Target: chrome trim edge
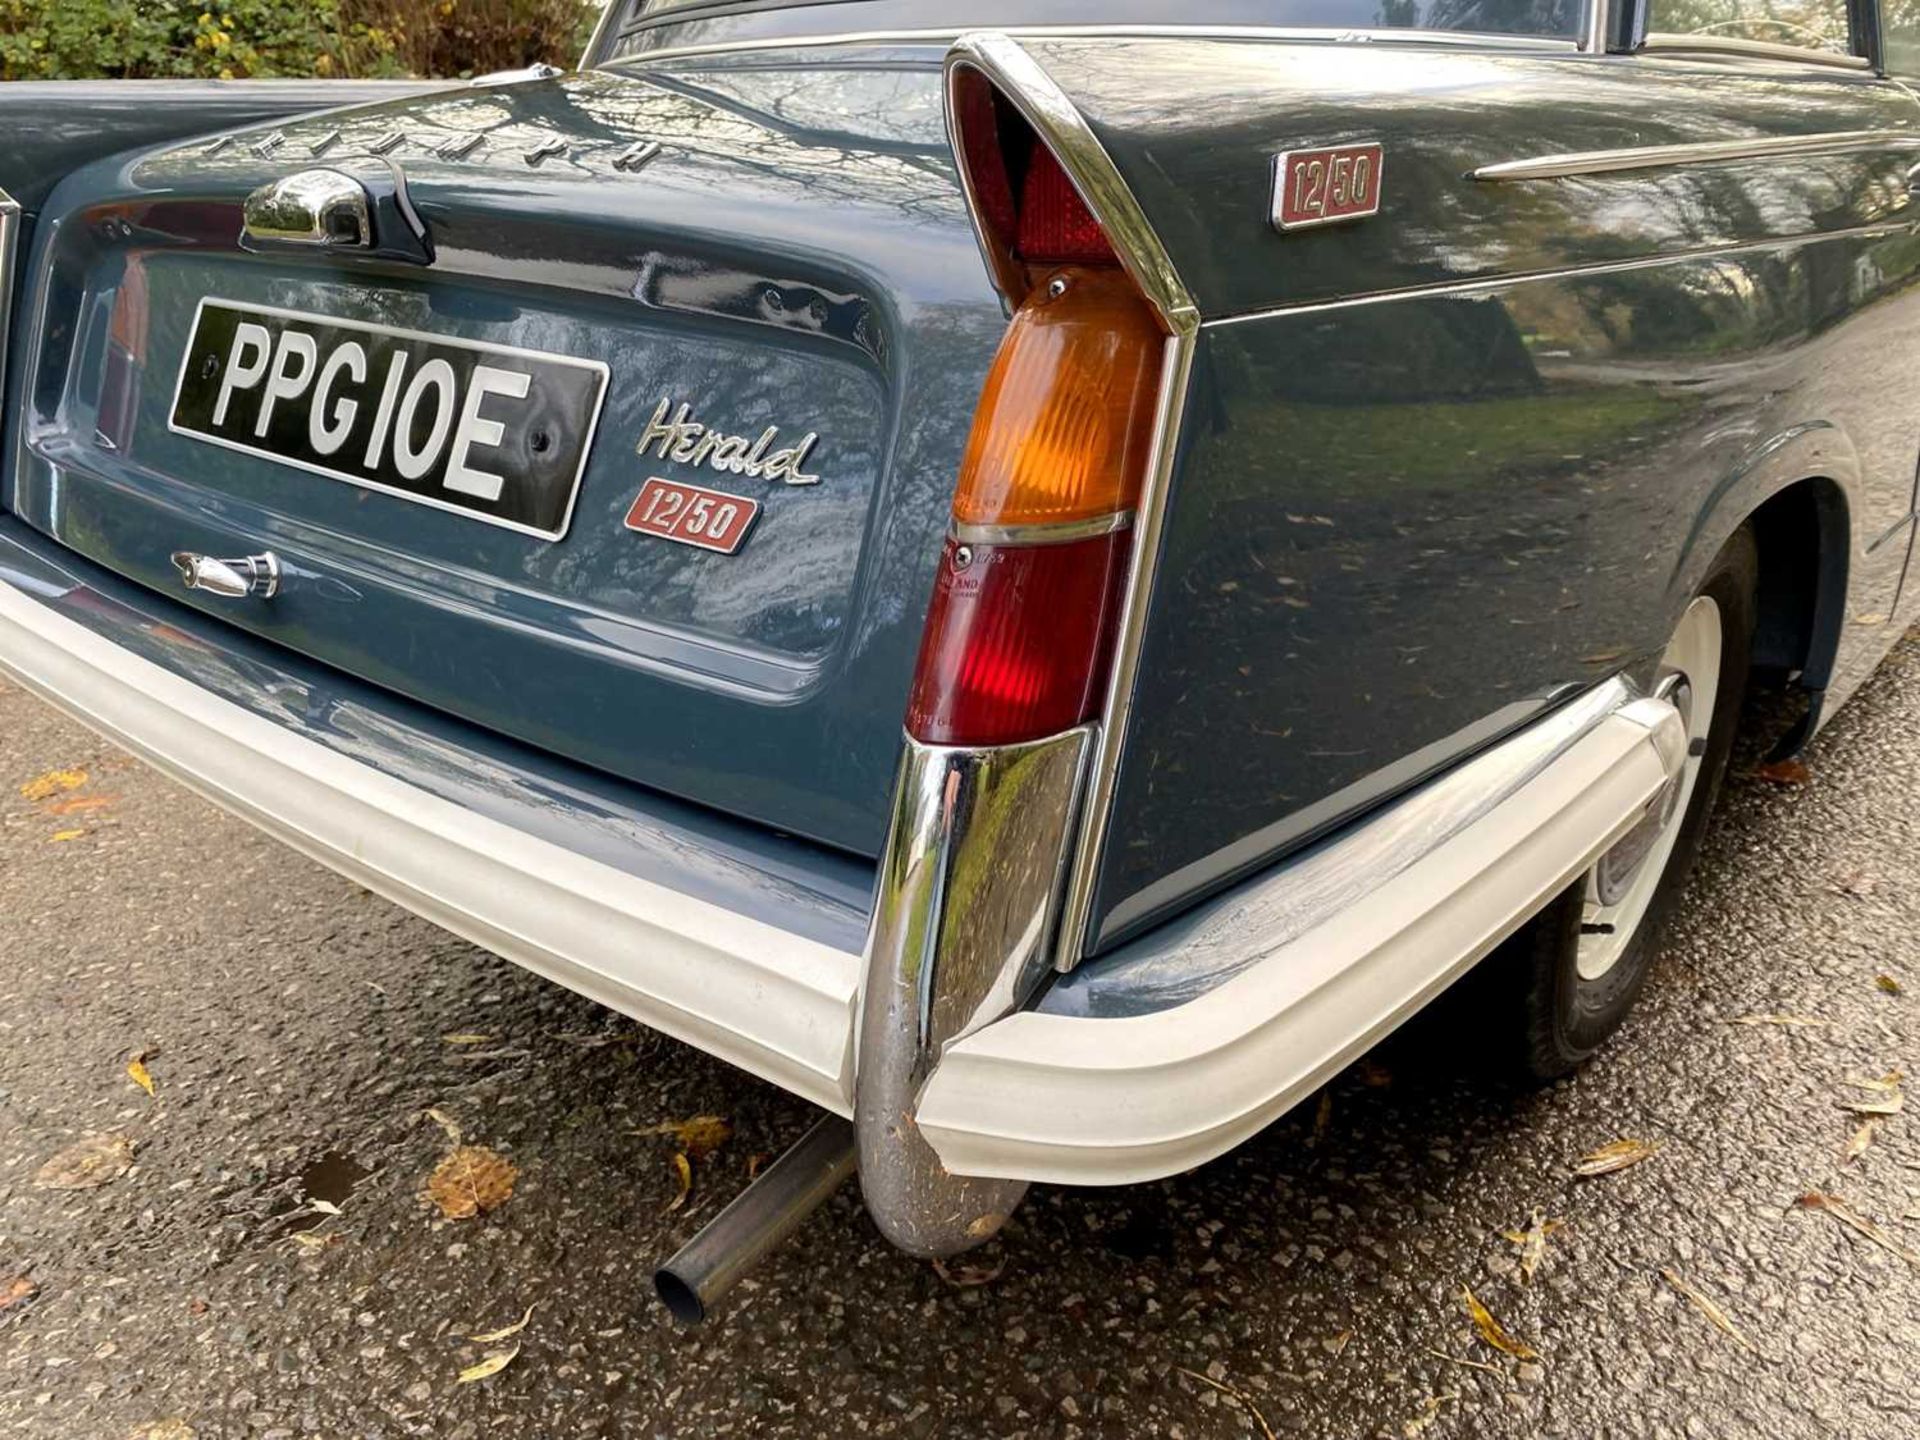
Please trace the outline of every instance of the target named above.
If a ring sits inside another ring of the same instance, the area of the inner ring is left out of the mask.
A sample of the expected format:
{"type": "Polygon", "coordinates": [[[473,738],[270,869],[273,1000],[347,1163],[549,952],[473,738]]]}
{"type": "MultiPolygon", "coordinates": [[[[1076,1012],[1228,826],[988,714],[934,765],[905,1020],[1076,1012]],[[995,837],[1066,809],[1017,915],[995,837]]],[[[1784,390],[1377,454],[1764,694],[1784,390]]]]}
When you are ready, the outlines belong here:
{"type": "Polygon", "coordinates": [[[1094,895],[1103,861],[1119,761],[1127,737],[1145,637],[1147,615],[1158,569],[1172,474],[1198,340],[1196,332],[1182,331],[1167,338],[1147,471],[1138,507],[1130,564],[1085,802],[1082,809],[1056,947],[1055,968],[1063,972],[1073,970],[1090,941],[1094,895]]]}
{"type": "Polygon", "coordinates": [[[1248,898],[1283,883],[1267,875],[1210,903],[1216,913],[1241,908],[1238,942],[1257,950],[1255,961],[1204,995],[1151,1014],[1103,1019],[1024,1010],[950,1044],[919,1099],[920,1133],[951,1172],[975,1177],[1086,1184],[1132,1184],[1182,1172],[1230,1150],[1301,1101],[1430,1000],[1587,869],[1657,801],[1684,751],[1678,713],[1664,700],[1638,699],[1612,712],[1515,791],[1406,868],[1365,887],[1301,932],[1283,928],[1269,945],[1248,898]]]}
{"type": "Polygon", "coordinates": [[[1610,149],[1586,152],[1565,152],[1481,166],[1470,173],[1477,181],[1519,181],[1549,179],[1630,170],[1808,154],[1836,153],[1875,148],[1920,149],[1920,131],[1864,130],[1816,133],[1807,135],[1610,149]]]}
{"type": "Polygon", "coordinates": [[[876,1223],[896,1246],[915,1255],[937,1257],[957,1253],[991,1238],[1019,1202],[1025,1185],[970,1181],[949,1174],[916,1132],[918,1095],[948,1046],[1020,1009],[1050,969],[1051,937],[1070,831],[1090,749],[1091,730],[1081,727],[1040,741],[999,747],[928,746],[906,736],[895,781],[893,814],[881,865],[860,1001],[855,1068],[855,1115],[863,1195],[876,1223]]]}
{"type": "Polygon", "coordinates": [[[1644,37],[1640,50],[1658,57],[1691,53],[1712,57],[1761,59],[1813,66],[1872,72],[1872,62],[1859,54],[1818,50],[1801,46],[1733,37],[1661,32],[1652,32],[1644,37]]]}
{"type": "Polygon", "coordinates": [[[1120,261],[1168,328],[1176,333],[1198,326],[1198,310],[1165,249],[1116,166],[1074,104],[1041,65],[1004,32],[969,32],[958,37],[944,59],[947,130],[956,154],[976,239],[1000,290],[1010,303],[1017,303],[1019,285],[985,227],[964,166],[958,159],[959,126],[953,103],[955,71],[965,67],[977,71],[1010,100],[1060,162],[1079,195],[1102,226],[1120,261]]]}
{"type": "MultiPolygon", "coordinates": [[[[1389,44],[1460,49],[1487,48],[1553,53],[1578,53],[1581,39],[1465,31],[1436,31],[1397,28],[1128,25],[1102,26],[1006,26],[997,33],[1018,39],[1105,40],[1171,39],[1288,42],[1323,44],[1389,44]]],[[[600,62],[625,64],[847,45],[900,44],[949,44],[968,33],[969,27],[826,32],[821,34],[744,38],[638,51],[600,62]]]]}
{"type": "Polygon", "coordinates": [[[1578,44],[1582,53],[1603,54],[1607,51],[1607,30],[1610,6],[1608,0],[1587,0],[1578,44]]]}
{"type": "Polygon", "coordinates": [[[1088,519],[1013,525],[1001,525],[952,522],[949,528],[949,538],[960,544],[1011,546],[1061,543],[1106,536],[1131,527],[1135,517],[1130,511],[1120,511],[1088,519]]]}
{"type": "MultiPolygon", "coordinates": [[[[7,431],[5,407],[7,371],[18,233],[21,225],[21,206],[4,189],[0,189],[0,441],[4,441],[7,431]]],[[[0,445],[0,457],[5,457],[5,449],[0,445]]],[[[0,472],[4,472],[5,466],[0,463],[0,472]]]]}
{"type": "Polygon", "coordinates": [[[0,580],[0,673],[153,766],[316,861],[490,951],[844,1116],[852,1110],[851,1047],[860,971],[860,956],[614,867],[436,795],[305,738],[84,627],[12,584],[0,580]]]}

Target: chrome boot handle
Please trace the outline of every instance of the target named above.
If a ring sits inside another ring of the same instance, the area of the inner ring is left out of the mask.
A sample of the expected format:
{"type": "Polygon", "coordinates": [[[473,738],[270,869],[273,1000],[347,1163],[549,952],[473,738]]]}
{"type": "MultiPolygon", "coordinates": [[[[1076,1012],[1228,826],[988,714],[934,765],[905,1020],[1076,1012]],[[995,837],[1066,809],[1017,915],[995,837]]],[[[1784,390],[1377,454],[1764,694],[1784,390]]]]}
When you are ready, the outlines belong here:
{"type": "Polygon", "coordinates": [[[186,587],[229,598],[261,597],[272,598],[280,587],[281,569],[277,556],[269,552],[237,559],[220,559],[193,552],[181,551],[171,554],[171,561],[180,573],[186,587]]]}

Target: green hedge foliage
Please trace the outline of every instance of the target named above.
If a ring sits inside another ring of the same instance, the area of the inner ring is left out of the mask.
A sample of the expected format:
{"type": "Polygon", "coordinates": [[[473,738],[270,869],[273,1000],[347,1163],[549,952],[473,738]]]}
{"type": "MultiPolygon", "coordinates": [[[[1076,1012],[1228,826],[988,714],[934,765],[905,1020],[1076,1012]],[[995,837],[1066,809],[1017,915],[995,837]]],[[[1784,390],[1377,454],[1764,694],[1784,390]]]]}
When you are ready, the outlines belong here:
{"type": "Polygon", "coordinates": [[[0,79],[121,78],[395,77],[411,75],[452,78],[546,62],[569,66],[578,60],[598,9],[587,0],[232,0],[210,7],[202,0],[0,0],[0,79]]]}

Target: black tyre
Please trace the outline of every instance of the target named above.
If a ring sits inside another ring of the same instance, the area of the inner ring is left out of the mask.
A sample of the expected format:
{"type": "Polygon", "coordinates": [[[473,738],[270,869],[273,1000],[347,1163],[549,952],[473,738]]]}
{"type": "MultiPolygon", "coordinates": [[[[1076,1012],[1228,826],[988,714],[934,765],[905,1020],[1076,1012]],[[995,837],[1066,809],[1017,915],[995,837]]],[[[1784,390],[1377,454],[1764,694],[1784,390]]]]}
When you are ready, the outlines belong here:
{"type": "Polygon", "coordinates": [[[1518,1068],[1542,1081],[1566,1074],[1587,1060],[1619,1027],[1640,992],[1698,854],[1725,775],[1746,687],[1755,617],[1757,553],[1752,533],[1743,527],[1722,550],[1685,613],[1661,662],[1661,681],[1688,717],[1691,751],[1677,802],[1639,865],[1624,873],[1607,861],[1577,881],[1490,956],[1481,968],[1482,998],[1512,1011],[1518,1068]]]}

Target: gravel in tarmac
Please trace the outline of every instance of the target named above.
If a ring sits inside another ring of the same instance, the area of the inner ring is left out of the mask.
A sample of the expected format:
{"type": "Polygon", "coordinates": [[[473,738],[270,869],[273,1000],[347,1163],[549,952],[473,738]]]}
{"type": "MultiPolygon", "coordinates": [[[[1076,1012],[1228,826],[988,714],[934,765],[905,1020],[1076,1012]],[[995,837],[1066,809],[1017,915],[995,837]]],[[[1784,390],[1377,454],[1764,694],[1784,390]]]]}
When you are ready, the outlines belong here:
{"type": "Polygon", "coordinates": [[[1920,1064],[1920,643],[1911,635],[1809,751],[1803,786],[1732,779],[1681,922],[1626,1032],[1578,1076],[1541,1091],[1511,1090],[1477,1072],[1472,1013],[1416,1023],[1298,1112],[1199,1172],[1124,1190],[1037,1188],[1005,1237],[946,1277],[887,1248],[845,1189],[705,1329],[676,1329],[650,1301],[649,1271],[810,1120],[806,1105],[485,954],[307,861],[133,762],[16,688],[0,690],[0,1432],[57,1437],[935,1436],[1690,1437],[1915,1437],[1920,1423],[1920,1112],[1883,1116],[1857,1159],[1842,1159],[1864,1119],[1840,1107],[1889,1093],[1849,1084],[1920,1064]],[[511,1196],[484,1217],[444,1220],[422,1192],[452,1142],[429,1108],[518,1168],[511,1196]],[[98,1189],[38,1189],[35,1173],[67,1145],[103,1132],[132,1142],[133,1168],[98,1189]],[[648,1128],[708,1113],[729,1117],[733,1136],[700,1163],[680,1209],[672,1143],[648,1128]],[[1635,1167],[1589,1180],[1571,1174],[1580,1156],[1626,1136],[1658,1147],[1635,1167]],[[1468,1288],[1537,1359],[1517,1360],[1479,1339],[1462,1306],[1468,1288]],[[1557,1227],[1529,1284],[1510,1239],[1537,1212],[1557,1227]],[[1830,1192],[1892,1242],[1887,1249],[1796,1197],[1830,1192]],[[20,787],[70,768],[85,782],[35,802],[20,787]],[[1662,1277],[1669,1270],[1724,1314],[1743,1344],[1662,1277]],[[460,1371],[518,1343],[503,1371],[463,1385],[460,1371]],[[141,1052],[157,1092],[150,1100],[124,1068],[141,1052]],[[500,1343],[464,1338],[511,1325],[533,1307],[526,1327],[500,1343]]]}

